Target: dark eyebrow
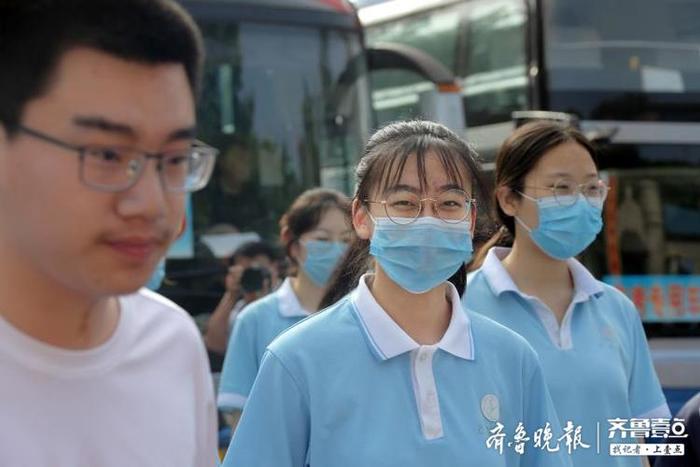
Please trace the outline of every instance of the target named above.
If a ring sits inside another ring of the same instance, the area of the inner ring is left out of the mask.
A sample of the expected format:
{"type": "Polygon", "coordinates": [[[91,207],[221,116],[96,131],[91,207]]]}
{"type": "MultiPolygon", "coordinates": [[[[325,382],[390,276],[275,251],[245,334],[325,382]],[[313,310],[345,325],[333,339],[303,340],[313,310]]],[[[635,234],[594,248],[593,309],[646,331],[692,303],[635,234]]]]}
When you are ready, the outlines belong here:
{"type": "Polygon", "coordinates": [[[116,133],[128,136],[135,136],[135,131],[131,126],[124,124],[107,120],[107,119],[100,117],[77,116],[73,118],[73,123],[78,126],[89,129],[93,129],[112,133],[116,133]]]}
{"type": "MultiPolygon", "coordinates": [[[[408,191],[420,195],[421,191],[420,189],[409,185],[402,184],[398,184],[388,188],[385,191],[386,194],[393,193],[400,191],[408,191]]],[[[463,187],[457,184],[452,183],[441,186],[439,189],[441,192],[452,190],[459,190],[464,191],[463,187]]]]}
{"type": "Polygon", "coordinates": [[[441,192],[451,190],[458,190],[465,191],[463,187],[457,184],[453,183],[441,186],[440,189],[441,192]]]}
{"type": "Polygon", "coordinates": [[[196,128],[193,126],[184,128],[173,131],[169,136],[167,141],[170,142],[181,140],[193,140],[196,136],[196,128]]]}
{"type": "MultiPolygon", "coordinates": [[[[78,126],[89,129],[93,129],[111,133],[115,133],[131,137],[136,135],[134,128],[127,124],[111,121],[103,117],[87,116],[77,116],[73,118],[73,123],[78,126]]],[[[194,126],[178,129],[170,133],[166,141],[171,142],[181,140],[187,140],[194,139],[196,134],[196,128],[194,126]]]]}
{"type": "Polygon", "coordinates": [[[387,187],[384,191],[385,194],[396,193],[394,192],[403,191],[408,191],[416,194],[420,194],[420,189],[409,185],[403,184],[398,184],[390,187],[387,187]]]}

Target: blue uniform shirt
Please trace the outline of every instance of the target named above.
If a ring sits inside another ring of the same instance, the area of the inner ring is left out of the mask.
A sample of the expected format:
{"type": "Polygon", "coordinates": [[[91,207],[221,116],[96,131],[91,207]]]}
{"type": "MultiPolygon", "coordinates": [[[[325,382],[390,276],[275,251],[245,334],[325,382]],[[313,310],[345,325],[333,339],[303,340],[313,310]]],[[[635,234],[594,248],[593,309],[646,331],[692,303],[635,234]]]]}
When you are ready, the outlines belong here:
{"type": "MultiPolygon", "coordinates": [[[[640,318],[633,304],[620,291],[597,280],[575,259],[568,260],[568,265],[574,284],[574,296],[560,327],[552,311],[540,299],[521,293],[500,261],[510,252],[505,248],[495,248],[490,250],[481,268],[469,275],[465,301],[469,308],[497,321],[520,334],[533,346],[539,357],[562,427],[571,421],[574,427],[581,426],[582,441],[590,448],[577,448],[572,455],[575,466],[629,466],[640,467],[639,457],[609,457],[609,419],[620,418],[628,420],[623,426],[630,428],[630,418],[668,418],[670,414],[650,357],[648,346],[640,318]]],[[[629,442],[616,429],[614,442],[629,442]]]]}
{"type": "Polygon", "coordinates": [[[522,338],[487,318],[463,312],[457,290],[450,284],[448,290],[452,306],[451,322],[441,341],[433,345],[419,345],[401,329],[377,303],[365,282],[365,275],[357,289],[333,306],[287,330],[270,345],[223,464],[228,467],[314,467],[511,466],[570,466],[570,460],[560,452],[552,453],[532,447],[532,441],[525,442],[523,454],[516,453],[515,446],[508,446],[520,421],[530,440],[537,429],[560,430],[535,353],[522,338]],[[498,439],[503,440],[502,454],[498,449],[498,439]]]}
{"type": "Polygon", "coordinates": [[[283,331],[307,316],[311,313],[302,308],[291,286],[291,281],[287,278],[277,291],[254,302],[243,309],[234,322],[233,331],[229,340],[221,376],[217,405],[223,411],[239,410],[243,408],[258,371],[259,366],[267,345],[283,331]]]}

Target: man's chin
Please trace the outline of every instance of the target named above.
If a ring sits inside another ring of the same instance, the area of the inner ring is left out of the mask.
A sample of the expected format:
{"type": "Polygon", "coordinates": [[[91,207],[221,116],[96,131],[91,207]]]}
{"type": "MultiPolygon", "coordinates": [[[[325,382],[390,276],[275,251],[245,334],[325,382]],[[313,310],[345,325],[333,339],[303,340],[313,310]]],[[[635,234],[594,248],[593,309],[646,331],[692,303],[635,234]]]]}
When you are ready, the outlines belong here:
{"type": "Polygon", "coordinates": [[[114,283],[110,284],[108,288],[104,292],[105,295],[113,296],[128,295],[135,293],[146,286],[147,280],[140,281],[131,280],[118,283],[114,283]]]}

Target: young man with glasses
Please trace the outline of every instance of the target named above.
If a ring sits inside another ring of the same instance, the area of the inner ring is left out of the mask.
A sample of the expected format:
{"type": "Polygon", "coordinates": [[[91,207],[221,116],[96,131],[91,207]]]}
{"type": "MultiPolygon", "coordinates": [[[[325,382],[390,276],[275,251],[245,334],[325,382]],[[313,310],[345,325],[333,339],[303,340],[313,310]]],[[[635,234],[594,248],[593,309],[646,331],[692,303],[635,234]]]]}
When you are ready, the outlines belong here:
{"type": "Polygon", "coordinates": [[[0,5],[0,365],[0,419],[4,425],[0,439],[0,466],[201,466],[216,465],[216,429],[214,397],[205,350],[194,324],[185,312],[163,298],[142,288],[176,235],[183,219],[185,194],[203,187],[210,176],[217,151],[195,141],[195,97],[202,59],[201,35],[189,16],[171,0],[1,0],[0,5]]]}

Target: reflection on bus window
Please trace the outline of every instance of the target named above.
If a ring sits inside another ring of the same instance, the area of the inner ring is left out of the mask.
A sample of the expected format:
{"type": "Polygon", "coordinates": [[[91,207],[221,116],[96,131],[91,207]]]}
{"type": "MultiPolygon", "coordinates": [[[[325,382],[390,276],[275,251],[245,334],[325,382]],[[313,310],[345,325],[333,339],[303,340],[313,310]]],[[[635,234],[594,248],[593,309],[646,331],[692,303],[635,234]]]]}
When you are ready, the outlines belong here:
{"type": "Polygon", "coordinates": [[[335,84],[352,57],[362,52],[357,35],[342,31],[324,30],[278,25],[272,26],[252,24],[204,24],[203,28],[209,52],[200,110],[201,137],[222,150],[211,184],[206,189],[194,196],[195,231],[201,235],[212,225],[227,224],[240,231],[254,231],[265,237],[274,236],[276,223],[289,201],[306,187],[324,183],[347,192],[352,188],[351,171],[368,128],[369,105],[363,101],[359,86],[366,86],[363,77],[342,101],[342,113],[331,105],[335,84]],[[280,53],[280,45],[296,53],[288,54],[280,53]]]}
{"type": "MultiPolygon", "coordinates": [[[[440,61],[462,81],[467,125],[474,126],[508,120],[512,111],[527,108],[526,46],[524,2],[516,0],[474,0],[421,12],[382,23],[381,19],[367,27],[367,43],[391,42],[405,44],[420,49],[440,61]]],[[[413,73],[397,70],[373,72],[373,104],[380,122],[419,116],[419,94],[432,89],[432,84],[413,73]]]]}
{"type": "Polygon", "coordinates": [[[525,45],[525,29],[526,15],[523,9],[523,3],[510,0],[472,2],[467,13],[466,32],[464,41],[465,57],[458,74],[464,77],[465,108],[467,123],[472,126],[509,120],[513,111],[525,109],[527,105],[527,87],[525,45]]]}
{"type": "MultiPolygon", "coordinates": [[[[385,42],[405,44],[422,50],[441,62],[445,67],[454,72],[456,60],[461,8],[457,6],[428,11],[371,27],[367,29],[367,41],[371,44],[385,42]]],[[[419,94],[433,89],[434,85],[416,73],[404,70],[380,70],[372,73],[373,99],[373,106],[380,122],[386,122],[420,117],[419,94]]]]}
{"type": "Polygon", "coordinates": [[[700,117],[700,30],[697,26],[697,19],[700,14],[700,3],[695,0],[594,0],[583,2],[576,0],[544,0],[546,74],[551,91],[549,101],[552,110],[573,111],[584,119],[657,121],[697,121],[700,117]],[[634,18],[628,21],[620,18],[634,18]]]}
{"type": "Polygon", "coordinates": [[[570,87],[582,86],[610,90],[633,90],[645,88],[649,90],[680,92],[687,90],[700,90],[700,38],[696,24],[700,9],[700,4],[694,0],[591,0],[584,2],[576,0],[546,0],[547,23],[550,27],[547,45],[547,63],[555,72],[551,77],[553,87],[570,87]],[[585,73],[596,80],[581,79],[580,73],[585,73]],[[619,21],[634,14],[634,21],[619,21]]]}

